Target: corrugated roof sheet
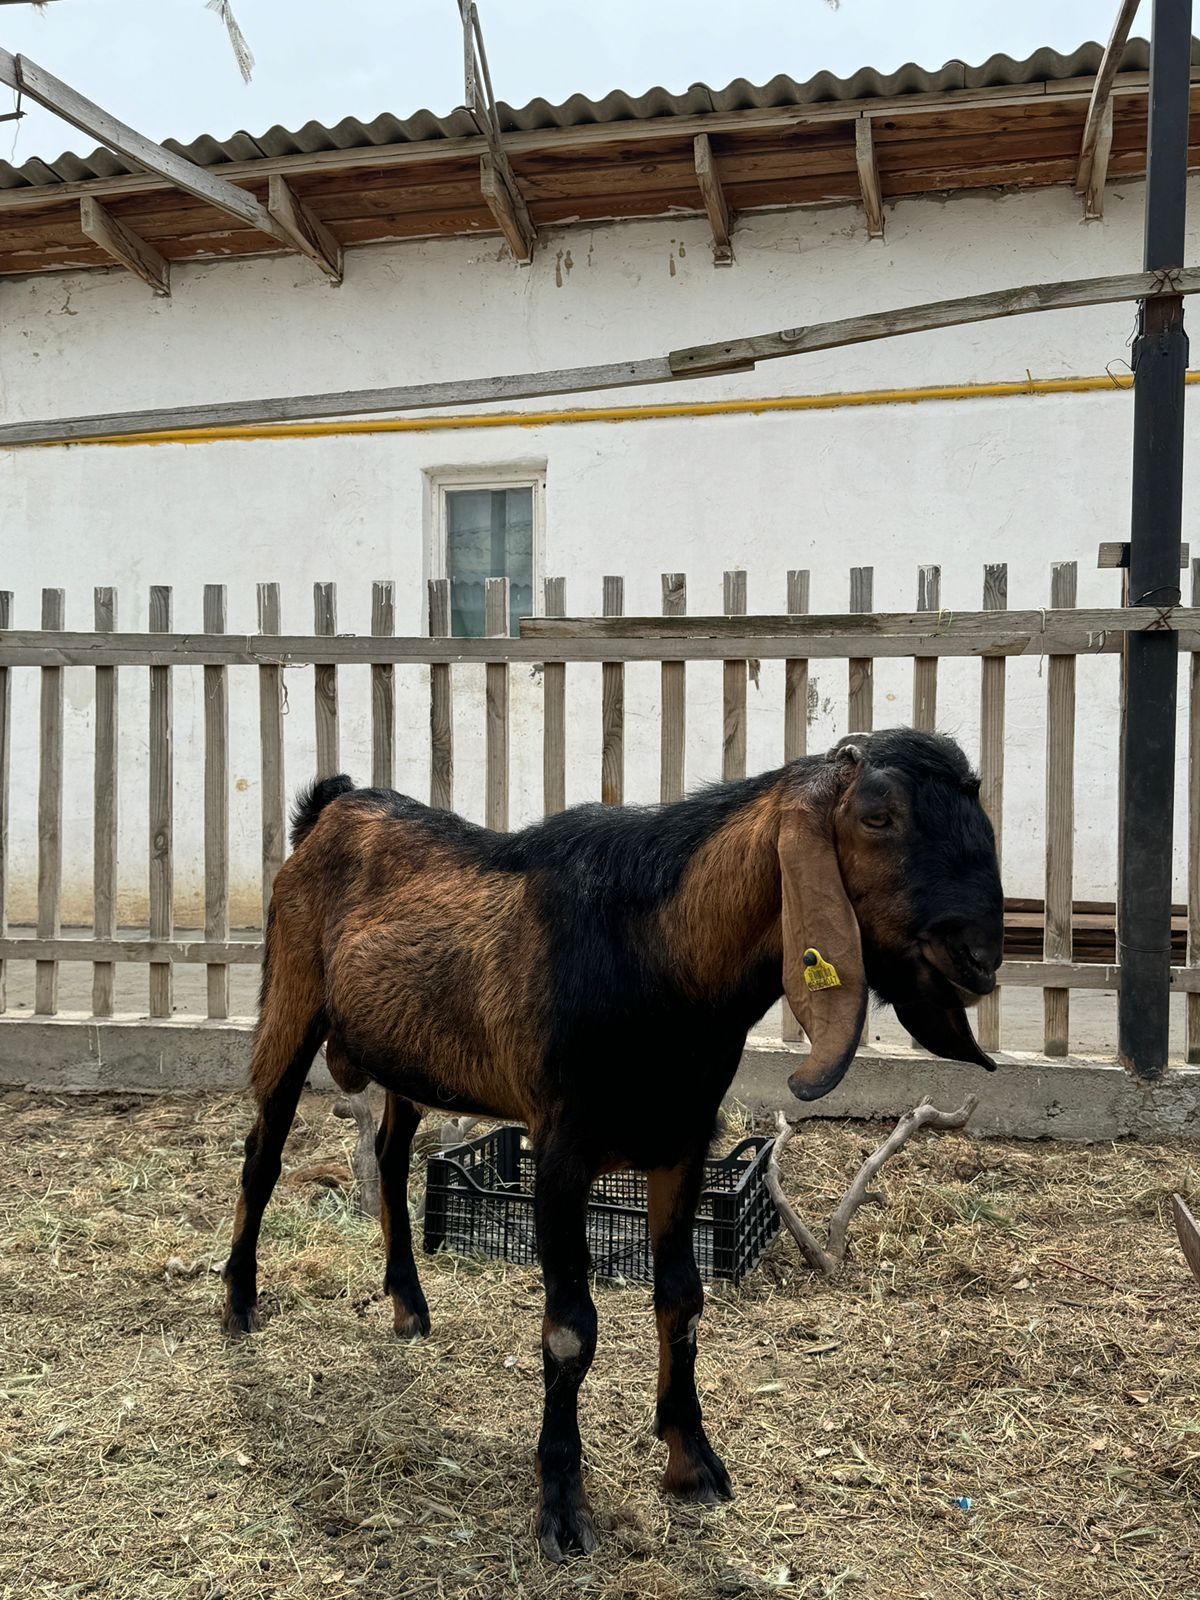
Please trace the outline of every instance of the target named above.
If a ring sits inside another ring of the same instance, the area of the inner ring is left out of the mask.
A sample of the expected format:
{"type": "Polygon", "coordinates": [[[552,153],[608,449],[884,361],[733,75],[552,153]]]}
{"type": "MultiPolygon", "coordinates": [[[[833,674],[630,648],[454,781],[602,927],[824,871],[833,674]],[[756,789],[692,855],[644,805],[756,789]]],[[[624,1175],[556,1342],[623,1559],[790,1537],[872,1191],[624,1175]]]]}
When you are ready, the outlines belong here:
{"type": "MultiPolygon", "coordinates": [[[[616,89],[597,101],[578,94],[555,106],[540,97],[517,109],[501,102],[498,111],[504,131],[533,131],[757,109],[769,109],[967,89],[1033,85],[1092,75],[1099,69],[1104,47],[1089,41],[1066,56],[1046,46],[1021,62],[999,53],[975,68],[955,59],[932,71],[910,63],[887,75],[867,66],[845,79],[823,70],[802,84],[782,73],[759,87],[739,77],[719,91],[698,83],[679,95],[657,86],[636,97],[616,89]]],[[[313,120],[296,131],[277,126],[256,137],[241,130],[223,141],[205,134],[187,144],[165,139],[167,148],[199,165],[210,168],[267,157],[388,146],[471,137],[478,131],[466,110],[460,107],[443,117],[422,109],[403,119],[386,113],[366,123],[348,117],[331,128],[313,120]]],[[[109,177],[140,170],[103,148],[85,157],[67,151],[51,163],[33,157],[17,167],[0,160],[0,189],[53,185],[109,177]]],[[[1149,64],[1149,42],[1131,38],[1123,54],[1120,71],[1146,71],[1149,64]]],[[[1192,62],[1200,63],[1200,45],[1193,39],[1192,62]]]]}

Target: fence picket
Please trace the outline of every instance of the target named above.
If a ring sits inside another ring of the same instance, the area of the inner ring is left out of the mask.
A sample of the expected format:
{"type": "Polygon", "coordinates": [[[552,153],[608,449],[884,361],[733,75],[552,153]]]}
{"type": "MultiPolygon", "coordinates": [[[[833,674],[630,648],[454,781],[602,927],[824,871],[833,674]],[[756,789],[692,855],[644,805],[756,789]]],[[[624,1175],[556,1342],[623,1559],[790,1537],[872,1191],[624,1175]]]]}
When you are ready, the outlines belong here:
{"type": "MultiPolygon", "coordinates": [[[[987,657],[981,661],[981,751],[980,758],[981,798],[992,822],[998,857],[1002,860],[1006,687],[1006,662],[1003,657],[987,657]]],[[[1001,993],[998,988],[979,1002],[977,1027],[979,1040],[985,1051],[1000,1048],[1001,993]]],[[[984,610],[1007,611],[1007,565],[1000,563],[985,565],[982,602],[984,610]]]]}
{"type": "MultiPolygon", "coordinates": [[[[662,662],[660,670],[661,696],[660,753],[660,800],[665,803],[680,799],[684,792],[686,777],[686,662],[662,662]]],[[[687,610],[686,574],[681,573],[664,573],[661,578],[662,590],[662,612],[664,616],[684,616],[687,610]]]]}
{"type": "MultiPolygon", "coordinates": [[[[8,666],[0,665],[0,939],[7,936],[7,907],[9,828],[9,783],[11,736],[11,689],[8,666]]],[[[12,627],[12,591],[0,590],[0,631],[12,627]]],[[[0,1014],[7,1010],[6,963],[0,958],[0,1014]]]]}
{"type": "MultiPolygon", "coordinates": [[[[488,662],[485,668],[486,682],[486,821],[488,828],[506,832],[509,825],[509,669],[507,661],[488,662]]],[[[510,587],[508,578],[487,578],[485,588],[485,633],[490,638],[508,638],[510,631],[510,587]]]]}
{"type": "MultiPolygon", "coordinates": [[[[747,753],[747,688],[748,666],[747,660],[725,660],[723,667],[723,778],[727,780],[745,777],[747,753]]],[[[730,616],[744,616],[747,609],[747,582],[745,570],[738,569],[724,572],[724,612],[730,616]]]]}
{"type": "MultiPolygon", "coordinates": [[[[390,790],[395,787],[395,669],[391,663],[375,663],[371,668],[372,710],[372,785],[390,790]]],[[[391,581],[375,581],[372,587],[372,632],[373,636],[392,637],[395,632],[394,585],[391,581]]]]}
{"type": "MultiPolygon", "coordinates": [[[[452,811],[454,805],[453,706],[451,670],[450,663],[435,663],[430,666],[430,753],[431,757],[430,804],[436,808],[452,811]]],[[[428,587],[429,631],[431,638],[449,637],[451,632],[450,583],[448,578],[430,579],[428,587]]]]}
{"type": "MultiPolygon", "coordinates": [[[[602,666],[602,712],[601,799],[604,804],[618,805],[624,802],[624,702],[625,668],[621,662],[604,662],[602,666]]],[[[624,584],[621,576],[605,576],[603,580],[603,614],[608,617],[618,617],[624,614],[624,584]]]]}
{"type": "MultiPolygon", "coordinates": [[[[1200,654],[1193,654],[1190,666],[1189,740],[1188,865],[1188,961],[1191,966],[1200,965],[1200,654]]],[[[1186,1004],[1186,1060],[1192,1064],[1200,1062],[1200,994],[1188,993],[1186,1004]]],[[[1200,558],[1192,558],[1192,606],[1200,604],[1200,558]]],[[[0,785],[4,781],[0,767],[0,785]]],[[[4,758],[0,747],[0,764],[4,758]]]]}
{"type": "MultiPolygon", "coordinates": [[[[789,762],[807,753],[808,681],[809,664],[807,658],[785,659],[784,746],[784,759],[789,762]]],[[[792,569],[787,572],[787,614],[794,616],[808,614],[810,601],[810,575],[807,570],[792,569]]]]}
{"type": "MultiPolygon", "coordinates": [[[[116,936],[118,828],[118,728],[117,667],[105,666],[95,668],[94,795],[93,840],[93,938],[115,940],[116,936]]],[[[98,960],[93,966],[92,1013],[99,1018],[113,1015],[115,1000],[115,964],[98,960]]],[[[94,623],[97,633],[113,633],[117,622],[117,595],[112,587],[97,587],[94,591],[94,623]]]]}
{"type": "MultiPolygon", "coordinates": [[[[282,665],[259,666],[262,901],[262,926],[265,934],[274,881],[283,861],[286,836],[286,813],[283,722],[285,699],[282,665]]],[[[281,630],[280,592],[278,583],[259,583],[257,587],[257,622],[259,634],[269,636],[278,635],[281,630]]]]}
{"type": "MultiPolygon", "coordinates": [[[[47,667],[41,668],[41,736],[38,822],[37,935],[42,938],[57,938],[60,931],[60,907],[62,863],[63,668],[47,667]]],[[[57,1009],[57,962],[40,960],[35,966],[35,1014],[54,1015],[57,1009]]],[[[42,591],[42,630],[63,630],[65,591],[47,588],[42,591]]]]}
{"type": "MultiPolygon", "coordinates": [[[[913,726],[931,732],[936,726],[938,661],[936,657],[916,657],[913,663],[913,726]]],[[[936,565],[918,567],[917,611],[936,612],[941,610],[940,590],[941,567],[936,565]]]]}
{"type": "MultiPolygon", "coordinates": [[[[149,938],[169,941],[173,935],[173,717],[171,667],[154,665],[150,670],[149,719],[149,938]]],[[[170,962],[155,962],[149,966],[149,1006],[151,1018],[169,1017],[172,1009],[172,970],[170,962]]],[[[150,587],[149,624],[150,632],[170,632],[172,625],[172,592],[169,586],[150,587]]]]}
{"type": "MultiPolygon", "coordinates": [[[[873,729],[873,660],[868,657],[850,659],[848,663],[848,732],[864,732],[873,729]]],[[[868,613],[872,611],[873,589],[873,567],[851,568],[849,611],[856,613],[868,613]]]]}
{"type": "MultiPolygon", "coordinates": [[[[1074,759],[1076,660],[1074,656],[1051,656],[1047,665],[1045,899],[1044,958],[1047,962],[1072,960],[1074,802],[1074,759]]],[[[1057,1056],[1069,1053],[1069,989],[1044,989],[1044,1054],[1057,1056]]],[[[1051,606],[1075,606],[1077,593],[1077,567],[1073,561],[1052,566],[1051,606]]]]}
{"type": "MultiPolygon", "coordinates": [[[[543,810],[546,817],[561,812],[566,806],[566,663],[549,661],[543,668],[543,810]]],[[[544,615],[560,617],[565,615],[565,580],[561,576],[544,579],[544,615]]]]}
{"type": "MultiPolygon", "coordinates": [[[[340,769],[340,745],[337,665],[317,662],[314,666],[314,701],[317,777],[324,778],[337,774],[340,769]]],[[[314,583],[314,631],[317,636],[332,637],[336,635],[336,584],[331,582],[314,583]]]]}
{"type": "MultiPolygon", "coordinates": [[[[229,934],[229,832],[228,765],[229,722],[227,668],[220,666],[207,666],[203,669],[205,718],[204,799],[205,868],[205,940],[226,941],[229,934]]],[[[226,1019],[229,1013],[229,978],[227,964],[209,963],[207,969],[207,1013],[210,1019],[226,1019]]],[[[205,584],[203,602],[204,632],[221,635],[227,628],[225,585],[205,584]]]]}

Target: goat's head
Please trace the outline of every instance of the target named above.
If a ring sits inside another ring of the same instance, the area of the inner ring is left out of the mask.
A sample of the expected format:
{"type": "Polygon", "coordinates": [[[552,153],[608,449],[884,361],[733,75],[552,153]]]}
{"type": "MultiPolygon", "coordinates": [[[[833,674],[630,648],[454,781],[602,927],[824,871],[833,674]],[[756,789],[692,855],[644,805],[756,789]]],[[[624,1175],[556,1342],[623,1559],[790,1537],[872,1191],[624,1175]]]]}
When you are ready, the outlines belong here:
{"type": "Polygon", "coordinates": [[[959,746],[947,738],[906,728],[847,737],[817,766],[804,762],[785,778],[779,833],[785,997],[813,1043],[811,1053],[788,1080],[795,1095],[806,1100],[819,1098],[835,1086],[854,1057],[865,1021],[869,988],[894,1006],[898,1019],[915,1040],[936,1055],[994,1067],[972,1035],[964,1008],[993,990],[1003,941],[1003,899],[992,827],[979,799],[979,784],[959,746]]]}

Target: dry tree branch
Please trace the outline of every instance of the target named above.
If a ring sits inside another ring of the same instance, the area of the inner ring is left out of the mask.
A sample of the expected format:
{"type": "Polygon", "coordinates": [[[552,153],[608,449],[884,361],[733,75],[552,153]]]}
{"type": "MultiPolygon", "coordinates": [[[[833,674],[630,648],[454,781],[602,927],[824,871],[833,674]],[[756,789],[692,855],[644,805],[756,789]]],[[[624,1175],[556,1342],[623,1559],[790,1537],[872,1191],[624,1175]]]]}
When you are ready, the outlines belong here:
{"type": "Polygon", "coordinates": [[[766,1176],[767,1187],[783,1221],[808,1264],[828,1278],[836,1276],[845,1264],[850,1221],[864,1204],[885,1204],[882,1194],[868,1186],[889,1159],[901,1150],[921,1126],[944,1130],[962,1128],[977,1109],[977,1098],[970,1095],[959,1109],[943,1113],[927,1099],[901,1118],[888,1138],[864,1161],[829,1220],[826,1243],[823,1247],[783,1194],[778,1158],[799,1127],[779,1112],[776,1119],[778,1133],[771,1147],[766,1176]]]}
{"type": "Polygon", "coordinates": [[[355,1181],[355,1191],[358,1207],[362,1214],[378,1218],[380,1214],[380,1182],[375,1147],[376,1124],[369,1100],[368,1091],[364,1089],[358,1093],[338,1098],[333,1106],[334,1116],[356,1122],[357,1139],[351,1158],[351,1167],[355,1181]]]}

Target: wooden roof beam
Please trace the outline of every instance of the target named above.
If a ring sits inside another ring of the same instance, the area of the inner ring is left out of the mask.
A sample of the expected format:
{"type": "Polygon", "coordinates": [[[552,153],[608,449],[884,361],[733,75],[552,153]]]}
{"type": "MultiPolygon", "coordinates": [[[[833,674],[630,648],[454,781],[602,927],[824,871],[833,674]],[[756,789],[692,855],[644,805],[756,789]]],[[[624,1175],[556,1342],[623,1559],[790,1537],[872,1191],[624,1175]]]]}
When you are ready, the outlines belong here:
{"type": "MultiPolygon", "coordinates": [[[[311,231],[294,217],[275,216],[256,197],[138,133],[26,57],[0,50],[0,83],[6,84],[121,155],[174,186],[287,246],[315,258],[311,231]]],[[[307,222],[316,223],[306,212],[307,222]]]]}
{"type": "Polygon", "coordinates": [[[537,233],[504,148],[479,17],[474,0],[458,0],[464,33],[464,104],[486,142],[487,149],[480,158],[480,183],[484,200],[519,264],[531,263],[537,233]]]}
{"type": "Polygon", "coordinates": [[[700,190],[712,235],[714,266],[727,266],[733,264],[734,258],[731,243],[733,216],[726,200],[712,152],[709,136],[703,132],[694,137],[694,160],[698,186],[700,190]]]}
{"type": "Polygon", "coordinates": [[[884,223],[882,197],[874,147],[871,117],[863,116],[855,121],[855,159],[867,222],[868,237],[881,239],[884,235],[884,223]]]}
{"type": "Polygon", "coordinates": [[[1121,4],[1092,88],[1081,145],[1075,185],[1076,191],[1084,196],[1084,217],[1099,218],[1103,213],[1103,191],[1112,139],[1112,92],[1117,72],[1139,4],[1139,0],[1121,0],[1121,4]]]}
{"type": "Polygon", "coordinates": [[[344,272],[343,252],[341,245],[325,225],[298,196],[282,174],[274,173],[269,176],[267,209],[271,216],[289,235],[299,250],[306,255],[336,284],[342,283],[344,272]]]}
{"type": "Polygon", "coordinates": [[[116,261],[144,281],[160,296],[170,297],[170,263],[150,244],[115,216],[94,197],[86,196],[80,200],[80,226],[83,233],[116,261]]]}

